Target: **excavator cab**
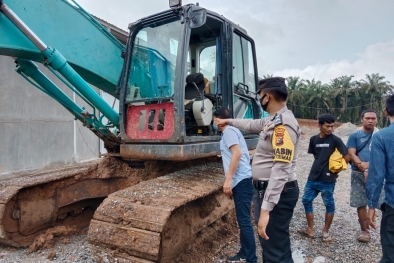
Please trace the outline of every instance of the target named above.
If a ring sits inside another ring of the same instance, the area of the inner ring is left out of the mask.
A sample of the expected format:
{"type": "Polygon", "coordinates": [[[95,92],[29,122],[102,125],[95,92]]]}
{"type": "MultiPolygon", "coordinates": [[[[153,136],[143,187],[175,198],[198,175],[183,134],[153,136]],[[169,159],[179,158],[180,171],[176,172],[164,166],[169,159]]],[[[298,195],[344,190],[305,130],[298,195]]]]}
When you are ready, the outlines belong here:
{"type": "MultiPolygon", "coordinates": [[[[245,30],[229,21],[224,17],[195,5],[178,6],[167,11],[139,20],[135,23],[129,25],[130,32],[125,54],[125,60],[120,83],[120,129],[123,143],[120,148],[121,158],[137,160],[161,159],[168,160],[189,160],[219,154],[220,132],[213,130],[213,112],[220,107],[226,107],[232,110],[234,118],[257,119],[261,117],[261,109],[256,100],[255,92],[258,79],[254,42],[247,34],[245,30]]],[[[256,134],[243,133],[250,148],[254,147],[257,142],[256,134]]]]}

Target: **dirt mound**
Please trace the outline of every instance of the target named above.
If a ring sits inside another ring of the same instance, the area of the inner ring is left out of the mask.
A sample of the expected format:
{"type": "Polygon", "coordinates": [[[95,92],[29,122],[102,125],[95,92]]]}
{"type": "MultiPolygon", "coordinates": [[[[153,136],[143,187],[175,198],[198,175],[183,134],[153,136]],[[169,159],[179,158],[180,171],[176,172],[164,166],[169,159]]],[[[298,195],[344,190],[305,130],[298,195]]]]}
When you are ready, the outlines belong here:
{"type": "Polygon", "coordinates": [[[357,126],[349,122],[343,124],[342,125],[335,129],[334,134],[340,137],[349,136],[350,134],[351,133],[359,129],[357,126]]]}
{"type": "Polygon", "coordinates": [[[319,128],[316,128],[312,129],[306,126],[302,126],[304,127],[301,127],[301,134],[303,135],[310,136],[308,137],[318,134],[320,132],[319,128]]]}
{"type": "Polygon", "coordinates": [[[311,129],[310,128],[305,126],[306,127],[301,127],[301,134],[304,135],[308,134],[309,133],[311,129]]]}
{"type": "Polygon", "coordinates": [[[38,236],[30,246],[29,245],[28,254],[29,254],[38,250],[52,248],[56,241],[58,239],[62,237],[67,237],[71,235],[78,234],[81,230],[63,226],[59,226],[47,230],[46,232],[38,236]]]}
{"type": "Polygon", "coordinates": [[[132,169],[126,162],[118,158],[108,157],[107,158],[103,158],[101,162],[98,164],[97,169],[97,174],[98,178],[103,178],[101,179],[115,177],[115,175],[127,175],[133,172],[136,169],[132,169]]]}
{"type": "MultiPolygon", "coordinates": [[[[341,124],[340,126],[334,129],[334,134],[340,137],[346,137],[350,135],[350,133],[351,133],[359,129],[361,129],[360,128],[353,124],[349,122],[347,123],[341,124]]],[[[310,127],[306,126],[301,126],[301,134],[306,136],[307,137],[311,137],[311,136],[319,134],[320,130],[321,129],[317,128],[311,129],[310,127]]]]}

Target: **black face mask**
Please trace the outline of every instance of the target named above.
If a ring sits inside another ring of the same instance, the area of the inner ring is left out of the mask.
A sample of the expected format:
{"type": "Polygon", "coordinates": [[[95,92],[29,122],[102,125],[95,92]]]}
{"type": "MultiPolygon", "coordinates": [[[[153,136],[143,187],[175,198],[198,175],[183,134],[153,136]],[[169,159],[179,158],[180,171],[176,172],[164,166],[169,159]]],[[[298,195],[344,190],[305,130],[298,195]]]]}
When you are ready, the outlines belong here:
{"type": "Polygon", "coordinates": [[[265,104],[263,104],[263,101],[267,94],[266,92],[263,97],[260,99],[260,103],[263,110],[266,111],[269,103],[269,101],[265,104]]]}

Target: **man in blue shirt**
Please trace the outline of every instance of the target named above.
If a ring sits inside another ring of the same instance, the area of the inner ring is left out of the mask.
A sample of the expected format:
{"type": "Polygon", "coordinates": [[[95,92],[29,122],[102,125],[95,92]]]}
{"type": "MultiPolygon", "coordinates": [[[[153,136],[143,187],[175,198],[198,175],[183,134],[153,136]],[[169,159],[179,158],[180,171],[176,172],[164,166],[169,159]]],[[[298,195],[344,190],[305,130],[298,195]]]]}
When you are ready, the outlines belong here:
{"type": "Polygon", "coordinates": [[[368,225],[367,216],[367,211],[366,207],[367,203],[367,199],[365,189],[365,183],[368,173],[370,150],[371,141],[373,133],[377,131],[376,125],[377,121],[377,111],[370,109],[362,111],[361,117],[362,129],[351,133],[347,142],[348,154],[352,162],[351,167],[352,170],[351,175],[351,181],[350,204],[351,207],[356,207],[357,209],[358,218],[361,229],[361,232],[356,239],[361,242],[369,242],[371,238],[368,225]]]}
{"type": "Polygon", "coordinates": [[[386,106],[384,110],[385,115],[389,116],[391,124],[387,127],[374,134],[372,141],[370,158],[369,163],[369,175],[366,184],[366,192],[368,200],[368,222],[371,227],[376,229],[375,218],[375,209],[378,208],[379,198],[383,186],[384,184],[385,195],[384,202],[380,208],[381,208],[383,214],[382,217],[380,230],[382,251],[383,253],[380,263],[385,263],[394,262],[394,184],[394,110],[394,95],[390,95],[386,101],[386,106]]]}
{"type": "MultiPolygon", "coordinates": [[[[228,258],[229,262],[247,261],[249,263],[257,263],[255,239],[250,212],[253,193],[252,177],[251,170],[249,152],[244,138],[240,131],[236,128],[228,125],[213,126],[222,132],[221,136],[220,147],[225,175],[225,181],[223,187],[224,193],[230,197],[232,196],[234,201],[237,220],[240,230],[240,242],[241,248],[237,255],[228,258]]],[[[214,112],[214,118],[227,119],[232,117],[231,111],[226,108],[220,108],[214,112]]]]}

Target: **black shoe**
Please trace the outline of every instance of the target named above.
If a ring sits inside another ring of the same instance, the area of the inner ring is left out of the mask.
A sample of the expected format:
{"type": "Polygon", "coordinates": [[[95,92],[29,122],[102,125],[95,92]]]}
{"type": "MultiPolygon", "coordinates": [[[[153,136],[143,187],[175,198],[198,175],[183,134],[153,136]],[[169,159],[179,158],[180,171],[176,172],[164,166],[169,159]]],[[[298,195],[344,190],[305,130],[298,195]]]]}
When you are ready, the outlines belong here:
{"type": "Polygon", "coordinates": [[[228,262],[246,262],[246,257],[242,254],[239,252],[235,255],[236,256],[230,257],[227,258],[228,262]]]}

